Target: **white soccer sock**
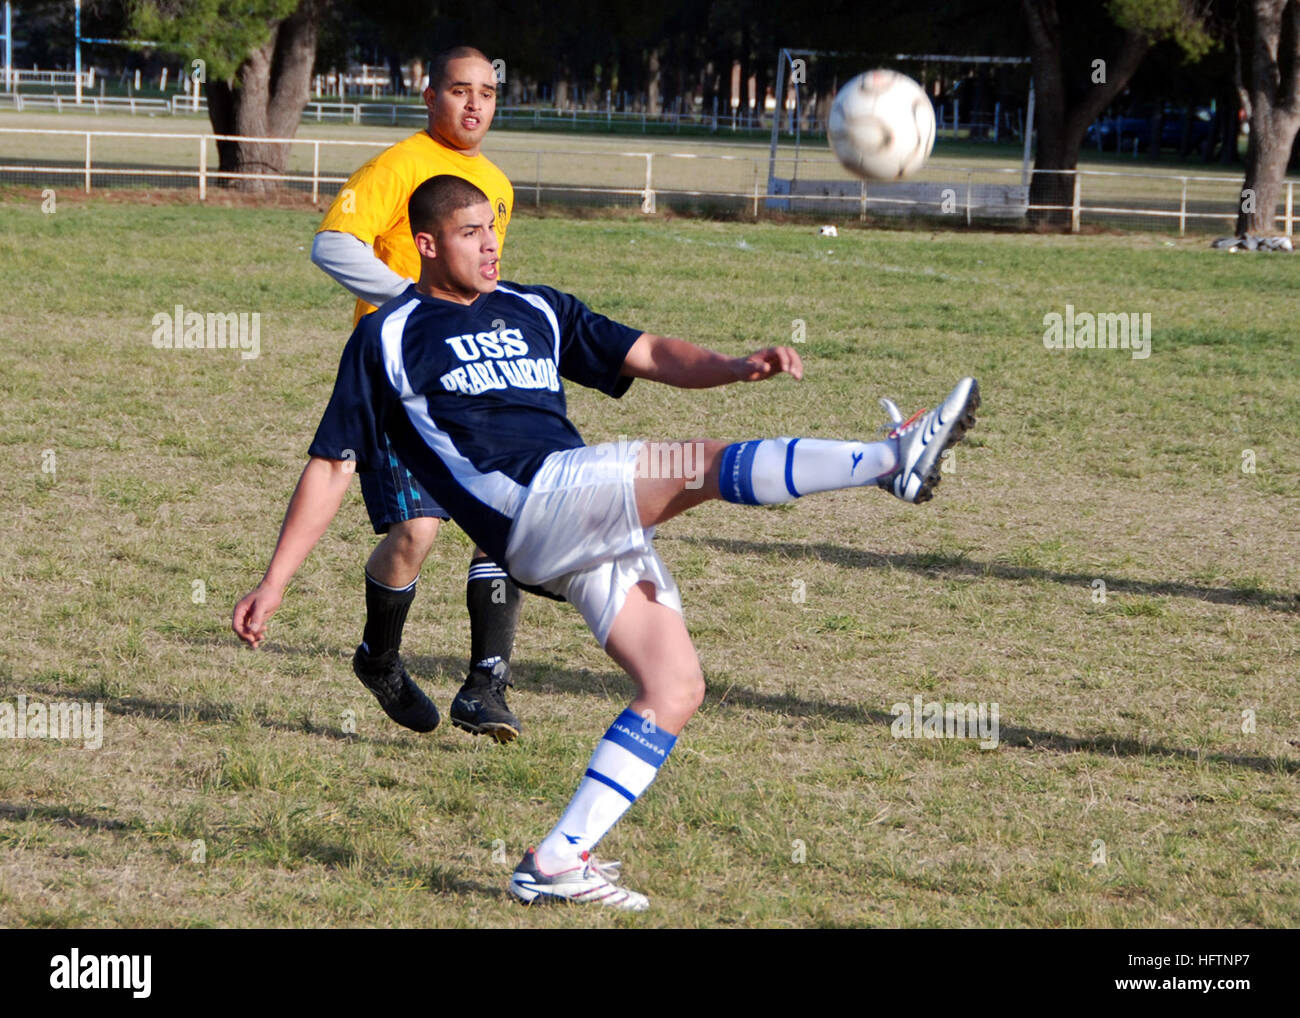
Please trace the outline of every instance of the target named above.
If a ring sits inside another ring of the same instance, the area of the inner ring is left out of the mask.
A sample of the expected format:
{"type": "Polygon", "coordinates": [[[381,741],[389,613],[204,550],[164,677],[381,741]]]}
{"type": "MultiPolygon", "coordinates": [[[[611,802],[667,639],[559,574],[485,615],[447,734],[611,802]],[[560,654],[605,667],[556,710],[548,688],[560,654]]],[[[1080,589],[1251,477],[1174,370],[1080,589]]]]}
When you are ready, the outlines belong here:
{"type": "Polygon", "coordinates": [[[583,852],[591,849],[650,785],[676,741],[676,737],[651,725],[629,709],[625,709],[607,731],[594,752],[585,775],[559,822],[536,848],[536,861],[542,872],[555,873],[572,867],[583,852]]]}
{"type": "Polygon", "coordinates": [[[788,502],[805,494],[865,485],[894,470],[897,463],[897,442],[892,440],[866,443],[861,442],[785,437],[732,444],[723,451],[719,475],[719,485],[723,499],[736,503],[765,505],[788,502]]]}

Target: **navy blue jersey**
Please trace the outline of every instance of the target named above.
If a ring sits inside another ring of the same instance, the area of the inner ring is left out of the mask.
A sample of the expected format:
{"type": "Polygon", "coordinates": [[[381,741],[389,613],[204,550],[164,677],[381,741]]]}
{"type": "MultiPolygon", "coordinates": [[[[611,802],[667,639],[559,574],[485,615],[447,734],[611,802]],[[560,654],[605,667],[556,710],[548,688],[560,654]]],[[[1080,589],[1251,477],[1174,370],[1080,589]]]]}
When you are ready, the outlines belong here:
{"type": "Polygon", "coordinates": [[[386,434],[399,458],[481,548],[502,565],[511,524],[535,473],[549,453],[585,444],[567,416],[562,377],[619,398],[633,381],[620,375],[627,353],[641,333],[595,313],[576,298],[547,287],[503,283],[468,306],[419,294],[414,285],[360,322],[344,349],[334,390],[308,453],[315,457],[355,461],[359,471],[386,469],[388,461],[383,439],[386,434]]]}

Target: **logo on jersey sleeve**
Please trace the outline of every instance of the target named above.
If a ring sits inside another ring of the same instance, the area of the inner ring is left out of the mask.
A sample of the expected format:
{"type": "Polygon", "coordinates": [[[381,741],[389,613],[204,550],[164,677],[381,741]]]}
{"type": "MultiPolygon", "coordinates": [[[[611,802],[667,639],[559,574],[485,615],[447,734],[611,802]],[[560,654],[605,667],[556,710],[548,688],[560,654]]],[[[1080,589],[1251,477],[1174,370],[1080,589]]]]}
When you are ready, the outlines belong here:
{"type": "Polygon", "coordinates": [[[445,391],[470,395],[509,388],[560,392],[560,382],[555,362],[549,357],[528,357],[530,350],[521,330],[502,326],[490,332],[469,333],[446,337],[443,341],[462,364],[440,376],[439,381],[445,391]]]}
{"type": "Polygon", "coordinates": [[[498,198],[496,202],[495,230],[499,237],[504,235],[509,219],[509,212],[507,204],[503,198],[498,198]]]}

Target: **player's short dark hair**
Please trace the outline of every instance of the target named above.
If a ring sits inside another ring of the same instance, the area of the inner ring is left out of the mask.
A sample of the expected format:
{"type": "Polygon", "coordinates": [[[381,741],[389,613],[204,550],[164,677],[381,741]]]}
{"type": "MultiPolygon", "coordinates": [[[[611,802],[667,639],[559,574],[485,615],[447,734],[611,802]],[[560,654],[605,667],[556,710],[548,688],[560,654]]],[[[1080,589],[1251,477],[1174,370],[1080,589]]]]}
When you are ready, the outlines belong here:
{"type": "Polygon", "coordinates": [[[472,46],[463,45],[453,47],[442,51],[433,56],[429,63],[428,76],[429,87],[436,91],[442,84],[447,72],[447,66],[451,61],[466,58],[477,58],[491,63],[483,52],[472,46]]]}
{"type": "Polygon", "coordinates": [[[414,190],[408,202],[408,215],[413,236],[418,233],[434,233],[439,225],[460,209],[488,201],[487,195],[478,187],[464,178],[447,174],[428,178],[414,190]]]}

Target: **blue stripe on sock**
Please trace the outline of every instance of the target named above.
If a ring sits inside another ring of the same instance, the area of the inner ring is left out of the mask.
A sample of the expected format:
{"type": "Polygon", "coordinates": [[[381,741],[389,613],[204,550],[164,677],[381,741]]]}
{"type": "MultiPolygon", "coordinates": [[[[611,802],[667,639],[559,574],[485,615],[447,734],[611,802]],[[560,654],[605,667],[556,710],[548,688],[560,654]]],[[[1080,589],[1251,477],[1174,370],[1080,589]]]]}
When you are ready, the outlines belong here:
{"type": "Polygon", "coordinates": [[[600,773],[588,768],[585,773],[586,776],[606,785],[626,798],[631,802],[635,802],[637,797],[629,790],[611,779],[600,773]]]}
{"type": "Polygon", "coordinates": [[[760,504],[754,493],[752,481],[752,467],[757,449],[761,443],[758,439],[744,444],[739,453],[738,478],[741,499],[745,504],[752,505],[760,504]]]}
{"type": "Polygon", "coordinates": [[[785,471],[784,478],[787,489],[793,497],[800,497],[800,493],[796,490],[793,480],[793,470],[794,448],[799,439],[794,438],[789,440],[786,451],[785,471]]]}
{"type": "Polygon", "coordinates": [[[761,504],[755,496],[752,481],[752,465],[756,451],[762,440],[752,440],[747,442],[731,444],[723,452],[719,473],[719,488],[723,499],[734,503],[753,505],[761,504]]]}
{"type": "Polygon", "coordinates": [[[657,768],[663,764],[676,741],[676,737],[651,724],[649,733],[643,730],[647,727],[644,719],[629,709],[625,709],[602,737],[621,747],[645,762],[657,768]]]}
{"type": "Polygon", "coordinates": [[[735,444],[730,444],[723,450],[719,470],[719,483],[720,495],[724,500],[735,503],[741,501],[733,479],[734,463],[739,446],[735,444]]]}

